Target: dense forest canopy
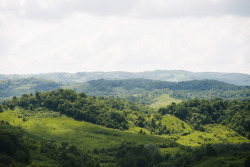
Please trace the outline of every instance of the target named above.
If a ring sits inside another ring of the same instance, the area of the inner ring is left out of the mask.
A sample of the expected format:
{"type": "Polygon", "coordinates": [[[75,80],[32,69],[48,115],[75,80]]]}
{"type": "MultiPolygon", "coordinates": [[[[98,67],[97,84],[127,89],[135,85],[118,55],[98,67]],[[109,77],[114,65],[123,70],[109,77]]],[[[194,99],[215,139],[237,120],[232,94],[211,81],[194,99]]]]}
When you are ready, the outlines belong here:
{"type": "Polygon", "coordinates": [[[94,97],[87,96],[83,93],[77,94],[75,91],[67,89],[59,89],[54,91],[44,92],[36,92],[35,95],[31,94],[24,94],[19,98],[15,96],[11,99],[3,102],[3,106],[8,108],[13,109],[17,106],[27,109],[31,110],[36,109],[40,107],[59,112],[66,115],[74,118],[77,120],[82,120],[106,126],[112,128],[128,129],[128,123],[125,118],[125,111],[138,111],[146,113],[150,112],[150,108],[139,104],[123,100],[116,99],[112,98],[94,97]]]}
{"type": "Polygon", "coordinates": [[[227,100],[232,100],[236,99],[242,101],[250,99],[250,88],[247,86],[238,86],[224,83],[219,81],[211,80],[201,80],[180,82],[176,83],[177,82],[158,81],[154,80],[140,79],[114,80],[108,80],[101,79],[97,80],[90,81],[84,84],[80,84],[68,86],[64,86],[64,88],[72,88],[78,92],[84,92],[89,95],[96,96],[111,96],[117,98],[121,98],[135,102],[143,104],[149,105],[156,101],[156,98],[164,94],[169,94],[173,98],[177,99],[186,100],[197,98],[213,99],[218,97],[227,100]]]}
{"type": "Polygon", "coordinates": [[[200,100],[196,99],[185,101],[178,104],[173,103],[165,108],[160,108],[158,112],[163,115],[168,114],[172,114],[194,126],[194,128],[202,130],[202,125],[211,124],[215,124],[213,123],[219,124],[226,125],[240,134],[246,136],[250,139],[250,100],[243,102],[235,101],[237,100],[231,101],[226,101],[218,98],[209,101],[204,99],[200,100]]]}
{"type": "Polygon", "coordinates": [[[34,78],[27,78],[23,79],[16,79],[0,81],[0,101],[9,98],[13,96],[20,96],[25,93],[34,93],[39,90],[40,92],[52,90],[59,88],[68,89],[74,89],[77,93],[83,92],[88,95],[95,96],[106,96],[129,100],[135,102],[143,104],[149,105],[155,102],[159,96],[165,94],[169,94],[171,98],[185,100],[196,98],[202,98],[211,99],[219,97],[223,99],[230,100],[236,99],[242,101],[248,100],[249,98],[250,90],[248,86],[238,86],[224,83],[219,81],[211,80],[202,80],[179,82],[173,82],[142,79],[111,80],[100,79],[98,80],[93,80],[86,83],[80,84],[74,84],[64,85],[57,83],[53,81],[34,78]]]}

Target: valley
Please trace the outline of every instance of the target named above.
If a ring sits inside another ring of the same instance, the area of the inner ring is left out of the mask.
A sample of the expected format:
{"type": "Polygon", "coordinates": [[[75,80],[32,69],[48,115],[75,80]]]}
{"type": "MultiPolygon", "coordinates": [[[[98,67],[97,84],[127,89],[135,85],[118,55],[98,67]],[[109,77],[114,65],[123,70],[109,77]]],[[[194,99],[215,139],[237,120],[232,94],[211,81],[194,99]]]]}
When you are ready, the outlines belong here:
{"type": "Polygon", "coordinates": [[[250,90],[248,86],[237,86],[213,80],[202,80],[174,82],[140,79],[108,80],[102,79],[81,83],[63,84],[48,80],[32,78],[24,79],[13,79],[0,82],[1,101],[0,108],[0,142],[0,166],[91,166],[96,167],[100,166],[107,167],[116,166],[127,167],[152,166],[156,167],[167,166],[247,166],[250,159],[250,90]]]}

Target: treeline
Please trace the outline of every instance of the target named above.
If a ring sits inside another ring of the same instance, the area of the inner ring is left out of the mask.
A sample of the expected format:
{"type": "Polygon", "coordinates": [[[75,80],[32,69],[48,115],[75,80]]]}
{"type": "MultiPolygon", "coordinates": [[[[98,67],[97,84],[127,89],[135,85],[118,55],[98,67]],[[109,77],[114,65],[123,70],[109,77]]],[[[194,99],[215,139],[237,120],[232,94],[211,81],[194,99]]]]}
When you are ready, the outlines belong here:
{"type": "Polygon", "coordinates": [[[170,97],[175,99],[179,99],[185,101],[185,100],[198,99],[205,99],[209,100],[217,98],[221,98],[225,100],[234,100],[245,101],[250,100],[250,89],[236,90],[222,90],[214,89],[205,91],[187,90],[170,90],[167,88],[165,89],[158,89],[151,91],[142,91],[141,93],[133,95],[123,95],[111,96],[113,97],[130,101],[146,105],[150,105],[157,101],[157,98],[164,94],[169,94],[170,97]]]}
{"type": "Polygon", "coordinates": [[[250,89],[248,88],[240,90],[225,90],[215,89],[204,91],[197,91],[183,90],[169,91],[170,97],[177,99],[185,100],[196,99],[194,98],[203,99],[207,99],[209,100],[217,98],[221,98],[225,100],[234,100],[245,101],[250,100],[250,89]]]}
{"type": "Polygon", "coordinates": [[[29,165],[32,166],[47,166],[43,162],[40,157],[46,157],[47,160],[51,160],[56,164],[50,164],[50,166],[73,167],[99,167],[100,165],[98,158],[89,153],[85,150],[79,149],[77,146],[68,144],[69,143],[64,142],[60,144],[53,141],[49,141],[39,140],[33,137],[25,132],[21,129],[17,129],[9,125],[6,122],[2,121],[0,125],[0,166],[6,167],[11,166],[20,166],[20,167],[29,165]]]}
{"type": "Polygon", "coordinates": [[[225,143],[215,144],[205,144],[199,147],[191,147],[183,146],[173,142],[160,145],[148,144],[143,145],[124,141],[119,145],[121,146],[105,149],[94,149],[93,153],[97,154],[100,158],[100,162],[109,163],[109,167],[119,166],[120,167],[164,167],[168,166],[173,167],[190,167],[198,164],[210,159],[213,159],[219,156],[224,158],[223,164],[226,166],[238,166],[247,167],[250,163],[250,155],[249,157],[250,144],[246,143],[236,144],[225,143]],[[175,152],[164,152],[160,150],[164,149],[174,149],[173,148],[179,151],[175,152]],[[110,157],[110,154],[116,158],[109,161],[107,161],[107,156],[110,157]],[[230,162],[233,156],[236,162],[230,162]],[[102,159],[102,157],[106,157],[106,159],[102,159]]]}
{"type": "Polygon", "coordinates": [[[242,102],[234,100],[232,101],[223,100],[218,98],[211,100],[199,99],[195,99],[182,102],[178,104],[173,103],[165,108],[161,108],[157,111],[163,115],[168,114],[174,115],[184,121],[192,125],[197,130],[203,130],[202,125],[217,123],[225,125],[234,130],[243,136],[245,136],[250,140],[250,100],[242,102]]]}
{"type": "Polygon", "coordinates": [[[250,100],[250,90],[249,86],[238,86],[224,83],[219,81],[211,80],[199,80],[179,82],[172,82],[141,79],[112,80],[98,79],[100,80],[93,80],[83,84],[71,87],[78,92],[84,92],[89,95],[96,96],[109,96],[124,99],[142,104],[147,105],[154,103],[159,96],[163,94],[169,94],[172,98],[184,100],[188,100],[196,98],[203,98],[208,99],[221,98],[227,100],[234,100],[234,99],[242,101],[250,100]]]}
{"type": "Polygon", "coordinates": [[[94,97],[87,96],[83,93],[77,94],[75,91],[67,89],[57,89],[57,90],[46,92],[36,92],[35,95],[31,94],[24,94],[20,97],[15,96],[11,99],[3,102],[3,107],[13,109],[17,106],[21,107],[28,110],[33,110],[39,108],[47,108],[45,109],[56,111],[78,120],[82,120],[96,124],[102,125],[111,128],[122,129],[128,129],[128,122],[125,115],[127,111],[139,111],[145,113],[150,112],[150,108],[139,104],[123,100],[111,98],[98,97],[92,96],[94,97]]]}
{"type": "Polygon", "coordinates": [[[224,83],[219,81],[213,80],[198,80],[188,81],[176,82],[160,81],[154,80],[140,79],[136,79],[116,80],[108,80],[101,79],[97,80],[93,80],[88,82],[91,86],[97,90],[109,90],[110,88],[117,87],[122,87],[128,90],[130,90],[136,88],[141,88],[145,90],[150,91],[157,89],[163,89],[167,88],[171,90],[191,90],[204,91],[213,89],[228,90],[240,90],[245,88],[247,87],[242,86],[238,86],[224,83]]]}

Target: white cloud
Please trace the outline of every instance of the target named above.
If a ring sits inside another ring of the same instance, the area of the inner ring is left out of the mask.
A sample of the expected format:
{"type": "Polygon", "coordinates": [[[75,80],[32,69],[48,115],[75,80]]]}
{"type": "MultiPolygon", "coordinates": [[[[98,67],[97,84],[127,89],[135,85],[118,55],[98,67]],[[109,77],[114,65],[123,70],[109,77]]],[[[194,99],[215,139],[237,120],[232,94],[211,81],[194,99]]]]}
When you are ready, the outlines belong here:
{"type": "Polygon", "coordinates": [[[250,69],[249,53],[250,33],[249,29],[250,23],[249,14],[243,6],[249,1],[221,0],[208,0],[204,1],[192,0],[171,0],[167,1],[159,0],[151,1],[147,0],[121,1],[110,0],[106,1],[54,0],[45,1],[31,0],[2,0],[0,4],[0,73],[30,73],[53,72],[104,71],[115,71],[119,70],[136,71],[163,69],[179,69],[195,71],[206,71],[239,72],[249,73],[250,69]],[[232,9],[232,4],[238,4],[232,9]]]}

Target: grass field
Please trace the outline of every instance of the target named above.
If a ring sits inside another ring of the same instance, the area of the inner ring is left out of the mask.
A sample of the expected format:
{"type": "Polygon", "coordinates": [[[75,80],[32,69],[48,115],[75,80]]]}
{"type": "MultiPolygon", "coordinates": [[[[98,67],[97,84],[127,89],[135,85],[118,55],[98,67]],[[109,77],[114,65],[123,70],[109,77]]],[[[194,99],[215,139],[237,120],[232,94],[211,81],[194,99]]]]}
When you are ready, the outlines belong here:
{"type": "Polygon", "coordinates": [[[177,143],[184,145],[193,146],[200,146],[201,144],[210,143],[212,144],[217,143],[242,143],[247,142],[245,143],[250,143],[250,140],[249,140],[246,138],[239,135],[239,134],[232,130],[224,126],[220,125],[212,124],[214,125],[208,125],[204,126],[205,130],[204,132],[198,131],[194,131],[194,132],[184,136],[181,136],[177,141],[177,143]]]}
{"type": "Polygon", "coordinates": [[[58,143],[65,142],[71,143],[85,148],[91,150],[95,148],[105,148],[120,144],[124,140],[141,144],[151,143],[158,144],[166,143],[166,139],[159,136],[147,135],[139,134],[135,132],[127,131],[122,131],[108,128],[90,123],[82,121],[77,121],[71,118],[64,116],[59,116],[52,112],[47,111],[44,116],[43,114],[25,113],[25,111],[19,109],[15,109],[14,111],[9,110],[2,113],[0,113],[0,119],[9,122],[9,124],[15,126],[19,126],[31,133],[46,140],[50,140],[58,142],[58,143]],[[27,116],[25,118],[21,117],[22,113],[27,116]]]}
{"type": "Polygon", "coordinates": [[[181,100],[175,99],[170,97],[169,94],[164,94],[160,96],[155,103],[151,104],[150,107],[157,109],[162,108],[160,107],[165,107],[171,104],[172,102],[179,103],[181,102],[181,100]]]}
{"type": "Polygon", "coordinates": [[[166,139],[171,139],[175,140],[180,144],[190,146],[199,146],[205,143],[240,143],[245,142],[250,143],[248,139],[239,135],[239,134],[224,126],[220,125],[208,125],[204,126],[205,130],[204,132],[198,131],[194,131],[192,127],[174,116],[170,115],[165,115],[161,121],[161,125],[166,125],[168,129],[172,130],[171,134],[166,135],[151,135],[149,130],[138,127],[135,126],[126,131],[121,131],[116,129],[112,129],[86,122],[82,121],[77,121],[64,115],[60,116],[58,112],[45,111],[41,112],[27,111],[17,108],[14,111],[8,110],[0,114],[0,119],[9,122],[9,124],[17,127],[19,126],[31,133],[46,140],[50,140],[58,142],[58,143],[65,142],[71,143],[82,147],[91,150],[95,148],[105,148],[120,144],[124,140],[141,144],[151,143],[158,144],[166,143],[166,139]],[[141,128],[143,132],[146,132],[146,135],[138,134],[141,128]]]}

